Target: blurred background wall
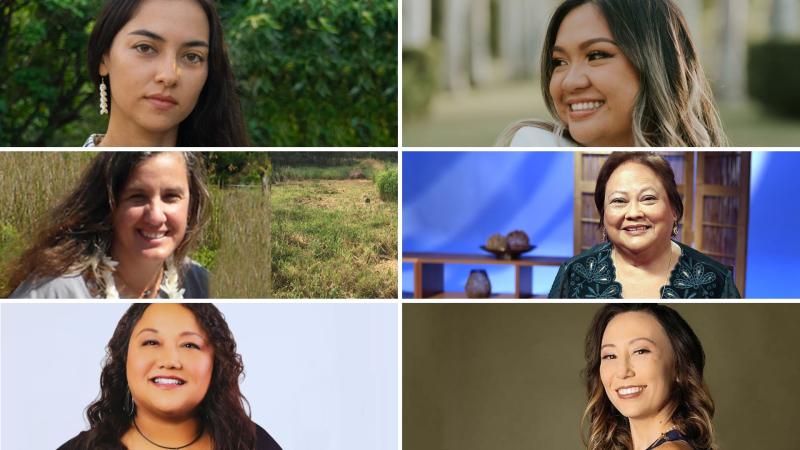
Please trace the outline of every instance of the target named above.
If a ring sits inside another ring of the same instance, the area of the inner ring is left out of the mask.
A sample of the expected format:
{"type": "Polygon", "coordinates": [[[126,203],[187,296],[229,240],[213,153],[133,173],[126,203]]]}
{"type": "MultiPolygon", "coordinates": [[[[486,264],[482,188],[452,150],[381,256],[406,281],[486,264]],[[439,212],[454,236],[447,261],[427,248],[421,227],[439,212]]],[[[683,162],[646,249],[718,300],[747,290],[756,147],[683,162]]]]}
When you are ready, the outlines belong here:
{"type": "MultiPolygon", "coordinates": [[[[490,146],[503,128],[515,120],[526,118],[550,119],[539,90],[539,57],[548,20],[561,0],[408,0],[403,2],[403,144],[407,146],[490,146]]],[[[800,56],[800,0],[675,0],[686,18],[706,72],[715,91],[726,130],[734,146],[791,146],[800,141],[800,90],[790,82],[800,71],[791,60],[800,56]]]]}
{"type": "MultiPolygon", "coordinates": [[[[403,151],[403,205],[402,252],[431,252],[482,253],[479,247],[494,233],[505,234],[516,229],[524,230],[537,248],[528,255],[573,257],[574,156],[572,152],[415,152],[403,151]]],[[[800,209],[796,205],[800,190],[796,175],[800,167],[800,152],[757,152],[752,152],[746,284],[744,296],[760,298],[800,298],[800,286],[796,281],[796,258],[800,251],[800,209]]],[[[462,291],[471,268],[487,269],[493,292],[513,292],[514,271],[511,266],[474,266],[452,264],[445,266],[445,291],[462,291]]],[[[557,271],[557,267],[535,267],[533,271],[534,295],[544,295],[548,293],[557,271]]],[[[414,282],[412,264],[403,263],[403,295],[411,291],[414,282]]]]}
{"type": "MultiPolygon", "coordinates": [[[[579,433],[580,419],[586,404],[585,388],[579,376],[584,364],[583,340],[591,319],[599,306],[584,304],[555,305],[545,304],[403,304],[403,447],[418,450],[553,449],[583,449],[579,433]]],[[[706,355],[705,377],[716,405],[714,424],[719,447],[728,450],[770,449],[775,450],[793,450],[797,449],[796,412],[800,397],[796,381],[800,375],[800,351],[797,347],[800,331],[795,325],[800,308],[798,304],[705,304],[671,304],[689,323],[702,342],[706,355]]]]}

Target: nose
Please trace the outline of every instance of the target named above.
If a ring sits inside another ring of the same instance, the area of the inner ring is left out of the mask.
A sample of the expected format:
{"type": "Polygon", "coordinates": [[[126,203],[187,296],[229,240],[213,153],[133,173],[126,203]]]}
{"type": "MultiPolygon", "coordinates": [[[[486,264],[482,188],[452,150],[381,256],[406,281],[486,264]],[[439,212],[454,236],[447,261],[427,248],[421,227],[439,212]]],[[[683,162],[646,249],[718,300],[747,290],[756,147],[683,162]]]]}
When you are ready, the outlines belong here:
{"type": "Polygon", "coordinates": [[[159,357],[158,365],[159,369],[181,369],[182,367],[177,350],[172,348],[165,347],[163,347],[159,357]]]}
{"type": "Polygon", "coordinates": [[[589,87],[591,83],[585,69],[583,64],[568,65],[568,70],[567,72],[562,80],[562,89],[566,92],[571,92],[589,87]]]}
{"type": "Polygon", "coordinates": [[[638,202],[633,199],[629,204],[629,206],[626,212],[626,219],[634,219],[641,218],[643,215],[640,206],[638,202]]]}
{"type": "Polygon", "coordinates": [[[158,68],[155,79],[157,83],[162,84],[166,87],[171,87],[177,84],[180,74],[177,62],[177,56],[165,52],[162,60],[158,68]]]}
{"type": "Polygon", "coordinates": [[[159,226],[166,221],[166,217],[164,212],[163,207],[159,201],[155,200],[150,202],[146,207],[144,214],[144,219],[147,224],[152,225],[159,226]]]}
{"type": "Polygon", "coordinates": [[[619,368],[618,376],[620,379],[624,379],[635,376],[635,372],[631,363],[631,359],[629,357],[625,357],[622,362],[619,368]]]}

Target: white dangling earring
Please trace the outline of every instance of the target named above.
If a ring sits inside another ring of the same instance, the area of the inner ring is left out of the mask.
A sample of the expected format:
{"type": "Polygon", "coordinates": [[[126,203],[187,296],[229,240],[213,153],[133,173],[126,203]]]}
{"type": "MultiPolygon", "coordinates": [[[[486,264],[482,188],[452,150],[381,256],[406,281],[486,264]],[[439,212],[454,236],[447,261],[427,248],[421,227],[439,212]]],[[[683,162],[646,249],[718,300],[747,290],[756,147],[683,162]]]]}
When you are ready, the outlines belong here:
{"type": "Polygon", "coordinates": [[[107,91],[107,87],[105,83],[105,77],[101,77],[101,82],[99,87],[100,95],[100,104],[99,102],[100,110],[100,115],[108,114],[108,106],[107,91]]]}

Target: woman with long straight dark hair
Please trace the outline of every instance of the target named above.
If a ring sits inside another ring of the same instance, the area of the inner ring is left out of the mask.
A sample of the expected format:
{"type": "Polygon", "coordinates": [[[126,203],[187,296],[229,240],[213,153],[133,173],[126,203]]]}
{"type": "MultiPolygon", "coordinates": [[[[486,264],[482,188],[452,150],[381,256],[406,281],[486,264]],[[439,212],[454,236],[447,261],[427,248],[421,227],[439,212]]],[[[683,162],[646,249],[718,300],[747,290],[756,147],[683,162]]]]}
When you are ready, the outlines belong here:
{"type": "Polygon", "coordinates": [[[210,146],[236,147],[249,145],[234,78],[224,43],[221,21],[212,0],[107,0],[97,20],[88,43],[88,64],[90,76],[100,95],[99,113],[109,115],[109,125],[105,134],[93,134],[84,146],[126,146],[130,147],[177,146],[205,147],[210,146]]]}

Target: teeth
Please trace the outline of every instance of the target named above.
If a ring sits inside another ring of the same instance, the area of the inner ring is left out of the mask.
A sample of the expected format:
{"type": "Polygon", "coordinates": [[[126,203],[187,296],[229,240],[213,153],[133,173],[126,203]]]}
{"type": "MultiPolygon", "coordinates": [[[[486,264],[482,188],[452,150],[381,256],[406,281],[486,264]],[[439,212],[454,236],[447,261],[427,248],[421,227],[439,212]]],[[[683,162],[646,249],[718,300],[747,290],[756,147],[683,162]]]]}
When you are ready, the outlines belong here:
{"type": "Polygon", "coordinates": [[[644,387],[629,387],[627,388],[622,388],[618,390],[619,395],[630,395],[636,393],[638,393],[644,390],[644,387]]]}
{"type": "Polygon", "coordinates": [[[142,231],[141,230],[141,234],[145,237],[149,239],[159,239],[165,236],[166,232],[154,233],[149,233],[142,231]]]}
{"type": "Polygon", "coordinates": [[[185,384],[181,381],[176,379],[168,378],[162,378],[158,377],[153,379],[153,382],[157,384],[167,384],[180,385],[185,384]]]}
{"type": "Polygon", "coordinates": [[[596,109],[603,105],[604,102],[600,101],[595,101],[593,102],[587,102],[577,103],[570,105],[570,111],[582,111],[596,109]]]}

